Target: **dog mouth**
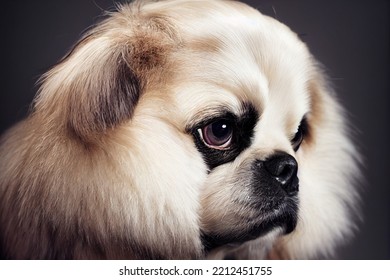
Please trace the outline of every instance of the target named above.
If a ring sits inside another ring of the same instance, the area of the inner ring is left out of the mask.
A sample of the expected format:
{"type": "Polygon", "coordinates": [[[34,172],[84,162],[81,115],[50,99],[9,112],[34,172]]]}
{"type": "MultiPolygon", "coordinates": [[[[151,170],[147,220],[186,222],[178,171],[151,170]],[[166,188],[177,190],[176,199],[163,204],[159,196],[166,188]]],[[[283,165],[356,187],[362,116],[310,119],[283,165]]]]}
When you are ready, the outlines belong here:
{"type": "Polygon", "coordinates": [[[278,152],[264,160],[255,159],[250,165],[248,174],[244,172],[241,174],[247,174],[250,179],[238,177],[244,182],[236,192],[232,192],[232,196],[228,198],[225,207],[222,211],[216,212],[215,216],[205,214],[204,230],[202,233],[203,243],[206,250],[211,250],[220,246],[233,245],[240,245],[245,242],[262,237],[271,232],[276,231],[280,234],[289,234],[296,228],[298,216],[298,207],[299,203],[298,194],[299,189],[298,164],[292,156],[286,153],[278,152]]]}
{"type": "Polygon", "coordinates": [[[202,232],[202,240],[206,252],[222,246],[238,246],[248,241],[256,239],[261,237],[276,229],[281,229],[282,234],[286,235],[294,231],[296,227],[298,218],[297,211],[298,213],[298,203],[294,200],[290,200],[281,207],[282,210],[279,209],[266,214],[258,215],[262,217],[254,220],[252,219],[245,221],[245,226],[238,226],[234,228],[229,232],[216,232],[210,233],[202,232]]]}
{"type": "Polygon", "coordinates": [[[297,217],[295,213],[294,213],[286,212],[288,213],[283,213],[274,217],[267,219],[263,221],[258,225],[256,225],[248,232],[247,237],[250,239],[246,240],[246,241],[260,237],[266,234],[272,230],[278,227],[282,228],[283,230],[283,234],[288,234],[292,232],[295,228],[297,224],[297,217]]]}

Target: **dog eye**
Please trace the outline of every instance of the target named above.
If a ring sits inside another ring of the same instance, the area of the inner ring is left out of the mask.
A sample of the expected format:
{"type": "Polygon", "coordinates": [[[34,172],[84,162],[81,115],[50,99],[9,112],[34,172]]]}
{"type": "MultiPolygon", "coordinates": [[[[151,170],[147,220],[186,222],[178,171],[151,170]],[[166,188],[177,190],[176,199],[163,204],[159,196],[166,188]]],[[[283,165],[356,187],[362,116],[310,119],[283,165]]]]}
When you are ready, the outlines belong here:
{"type": "Polygon", "coordinates": [[[296,133],[294,137],[291,141],[294,151],[297,151],[299,148],[305,136],[307,128],[307,124],[306,119],[303,119],[300,124],[296,133]]]}
{"type": "Polygon", "coordinates": [[[203,141],[206,145],[212,148],[222,150],[229,148],[232,141],[233,131],[233,124],[229,121],[224,119],[220,119],[207,125],[202,128],[198,130],[203,141]]]}

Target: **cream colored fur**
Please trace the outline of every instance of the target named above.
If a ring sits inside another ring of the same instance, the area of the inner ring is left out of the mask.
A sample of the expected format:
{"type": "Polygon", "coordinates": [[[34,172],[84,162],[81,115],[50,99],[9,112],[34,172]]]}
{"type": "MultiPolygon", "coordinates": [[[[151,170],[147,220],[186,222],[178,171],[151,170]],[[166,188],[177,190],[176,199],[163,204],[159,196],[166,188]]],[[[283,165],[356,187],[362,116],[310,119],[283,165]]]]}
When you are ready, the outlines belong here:
{"type": "Polygon", "coordinates": [[[357,193],[354,187],[357,170],[357,153],[349,137],[343,111],[320,68],[306,47],[290,29],[277,21],[241,3],[226,1],[170,0],[143,4],[139,2],[121,7],[88,32],[64,59],[44,76],[30,116],[2,136],[0,151],[0,250],[5,258],[60,258],[92,259],[101,258],[161,258],[165,259],[206,258],[222,258],[227,255],[239,258],[304,258],[333,257],[338,246],[349,239],[354,229],[357,193]],[[265,236],[234,248],[222,247],[205,254],[200,234],[213,229],[231,231],[241,229],[233,226],[244,223],[239,217],[256,215],[247,208],[237,209],[231,199],[245,200],[250,193],[244,183],[251,171],[248,162],[250,158],[264,159],[277,150],[292,154],[298,162],[300,182],[298,224],[291,234],[283,235],[279,227],[265,236]],[[260,115],[250,146],[230,162],[209,170],[187,128],[222,107],[240,115],[242,102],[250,102],[260,115]],[[305,114],[308,119],[310,134],[295,154],[289,141],[305,114]]]}

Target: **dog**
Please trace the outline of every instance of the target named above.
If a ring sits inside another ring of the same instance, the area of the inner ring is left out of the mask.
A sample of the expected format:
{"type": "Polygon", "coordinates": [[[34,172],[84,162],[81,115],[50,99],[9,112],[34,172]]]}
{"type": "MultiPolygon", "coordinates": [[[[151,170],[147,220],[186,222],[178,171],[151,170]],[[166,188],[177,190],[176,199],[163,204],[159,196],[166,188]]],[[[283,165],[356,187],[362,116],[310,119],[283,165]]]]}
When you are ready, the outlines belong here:
{"type": "Polygon", "coordinates": [[[157,2],[137,2],[122,5],[86,33],[64,58],[40,79],[41,85],[28,117],[7,131],[1,138],[0,151],[0,244],[2,257],[8,259],[303,259],[334,257],[338,247],[353,236],[356,228],[358,193],[356,187],[359,171],[359,156],[350,135],[350,128],[343,109],[319,64],[296,34],[283,24],[242,3],[232,1],[168,0],[157,2]]]}

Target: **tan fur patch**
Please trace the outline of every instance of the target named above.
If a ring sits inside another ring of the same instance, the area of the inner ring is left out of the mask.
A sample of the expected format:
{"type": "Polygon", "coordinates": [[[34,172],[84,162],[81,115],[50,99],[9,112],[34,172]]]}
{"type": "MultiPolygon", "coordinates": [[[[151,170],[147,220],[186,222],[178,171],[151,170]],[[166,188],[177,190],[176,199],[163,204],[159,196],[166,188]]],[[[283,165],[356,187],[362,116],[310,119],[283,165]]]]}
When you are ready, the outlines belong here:
{"type": "Polygon", "coordinates": [[[322,78],[317,80],[311,80],[308,84],[308,89],[310,97],[310,111],[307,117],[308,130],[304,142],[309,146],[314,145],[315,143],[316,134],[318,133],[317,128],[321,126],[322,120],[324,113],[323,103],[324,103],[323,97],[319,88],[322,81],[322,78]]]}
{"type": "Polygon", "coordinates": [[[214,53],[220,52],[221,51],[223,47],[223,43],[219,40],[217,38],[211,37],[207,37],[209,38],[203,38],[193,41],[188,47],[193,50],[197,52],[203,52],[208,53],[211,55],[214,53]]]}

